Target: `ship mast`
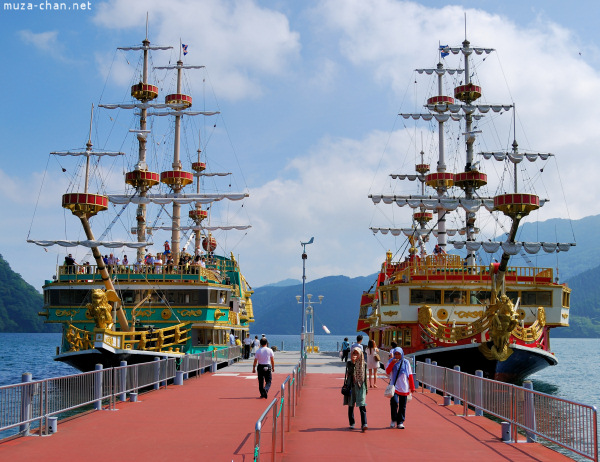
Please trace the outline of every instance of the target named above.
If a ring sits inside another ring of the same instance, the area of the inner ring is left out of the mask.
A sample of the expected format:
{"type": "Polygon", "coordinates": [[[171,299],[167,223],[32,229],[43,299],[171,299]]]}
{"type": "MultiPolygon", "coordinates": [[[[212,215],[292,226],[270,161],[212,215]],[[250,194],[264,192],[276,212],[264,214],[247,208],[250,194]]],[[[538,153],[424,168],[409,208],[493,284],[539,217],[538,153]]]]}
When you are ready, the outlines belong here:
{"type": "MultiPolygon", "coordinates": [[[[92,105],[90,121],[90,130],[85,152],[72,152],[62,153],[54,152],[50,154],[67,155],[85,155],[86,159],[86,165],[84,189],[84,193],[68,193],[63,195],[62,200],[62,206],[70,210],[73,214],[79,218],[82,224],[86,237],[90,241],[96,241],[88,219],[108,208],[108,200],[107,196],[89,193],[89,165],[91,156],[112,155],[124,155],[124,153],[104,152],[93,152],[91,138],[93,114],[93,105],[92,105]]],[[[129,331],[131,330],[106,266],[104,262],[101,254],[97,246],[91,246],[92,254],[96,262],[98,270],[100,274],[105,287],[108,301],[113,303],[113,313],[116,308],[116,315],[122,331],[129,331]]],[[[113,317],[113,322],[117,322],[113,317]]]]}

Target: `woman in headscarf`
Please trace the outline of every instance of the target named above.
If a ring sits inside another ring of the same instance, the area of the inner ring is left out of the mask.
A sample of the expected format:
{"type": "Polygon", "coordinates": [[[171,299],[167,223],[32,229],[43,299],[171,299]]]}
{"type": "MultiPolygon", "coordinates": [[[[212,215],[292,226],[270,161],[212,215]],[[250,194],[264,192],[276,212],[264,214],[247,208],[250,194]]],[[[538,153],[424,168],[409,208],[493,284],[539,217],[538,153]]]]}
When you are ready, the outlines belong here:
{"type": "Polygon", "coordinates": [[[351,350],[350,360],[346,364],[346,380],[351,384],[351,394],[348,396],[344,396],[344,400],[343,404],[348,406],[348,416],[350,429],[354,429],[355,425],[354,412],[354,407],[358,406],[360,411],[361,423],[361,429],[364,433],[368,428],[367,424],[366,407],[367,381],[367,371],[362,348],[356,347],[351,350]]]}
{"type": "Polygon", "coordinates": [[[415,391],[415,385],[412,370],[409,361],[404,358],[404,354],[402,348],[398,347],[390,351],[390,359],[386,367],[386,372],[390,378],[391,383],[395,385],[395,394],[390,398],[391,418],[390,428],[395,428],[404,429],[405,414],[408,397],[415,391]]]}

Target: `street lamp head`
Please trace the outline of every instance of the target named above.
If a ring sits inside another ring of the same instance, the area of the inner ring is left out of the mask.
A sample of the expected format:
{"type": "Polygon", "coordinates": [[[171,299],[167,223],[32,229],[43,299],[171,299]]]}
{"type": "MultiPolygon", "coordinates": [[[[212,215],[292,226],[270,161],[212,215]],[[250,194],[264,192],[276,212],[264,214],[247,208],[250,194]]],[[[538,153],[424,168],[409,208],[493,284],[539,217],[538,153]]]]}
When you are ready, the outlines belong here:
{"type": "Polygon", "coordinates": [[[310,301],[312,298],[312,294],[307,294],[307,299],[310,301]]]}
{"type": "Polygon", "coordinates": [[[320,295],[318,296],[319,300],[319,303],[321,303],[324,297],[325,296],[320,295]]]}
{"type": "Polygon", "coordinates": [[[298,295],[295,297],[298,303],[300,302],[301,297],[298,295]]]}

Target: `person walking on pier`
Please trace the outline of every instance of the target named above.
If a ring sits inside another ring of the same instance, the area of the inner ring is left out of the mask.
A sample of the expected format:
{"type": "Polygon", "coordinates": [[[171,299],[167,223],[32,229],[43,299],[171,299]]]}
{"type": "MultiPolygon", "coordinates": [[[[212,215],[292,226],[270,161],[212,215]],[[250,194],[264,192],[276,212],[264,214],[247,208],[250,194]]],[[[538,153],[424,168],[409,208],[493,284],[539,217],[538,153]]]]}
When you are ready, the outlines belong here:
{"type": "Polygon", "coordinates": [[[251,347],[253,343],[253,341],[251,338],[249,333],[247,333],[245,338],[244,341],[244,359],[249,359],[250,355],[251,347]]]}
{"type": "Polygon", "coordinates": [[[267,338],[261,338],[260,343],[261,347],[256,351],[254,360],[252,373],[257,372],[257,365],[258,367],[258,376],[259,390],[261,397],[267,399],[272,379],[272,372],[274,372],[274,354],[271,348],[267,347],[267,338]]]}
{"type": "Polygon", "coordinates": [[[376,346],[374,340],[370,339],[367,346],[366,351],[367,361],[367,365],[369,380],[369,387],[377,388],[377,370],[379,366],[379,350],[376,346]]]}
{"type": "Polygon", "coordinates": [[[341,358],[343,362],[347,362],[350,351],[350,345],[347,337],[345,337],[341,347],[342,357],[343,358],[341,358]]]}
{"type": "Polygon", "coordinates": [[[346,364],[346,380],[350,382],[351,388],[351,392],[349,396],[344,396],[343,404],[348,406],[348,417],[350,429],[354,429],[355,425],[354,412],[354,407],[358,406],[360,411],[361,425],[362,432],[368,430],[366,410],[366,396],[368,392],[367,381],[367,372],[362,349],[358,347],[354,347],[351,352],[350,359],[346,364]]]}
{"type": "Polygon", "coordinates": [[[394,384],[395,390],[394,396],[390,397],[391,419],[390,428],[404,429],[406,405],[410,395],[415,391],[415,385],[411,367],[409,361],[404,358],[404,354],[402,348],[398,347],[390,351],[391,357],[386,368],[386,372],[390,378],[390,383],[394,384]]]}

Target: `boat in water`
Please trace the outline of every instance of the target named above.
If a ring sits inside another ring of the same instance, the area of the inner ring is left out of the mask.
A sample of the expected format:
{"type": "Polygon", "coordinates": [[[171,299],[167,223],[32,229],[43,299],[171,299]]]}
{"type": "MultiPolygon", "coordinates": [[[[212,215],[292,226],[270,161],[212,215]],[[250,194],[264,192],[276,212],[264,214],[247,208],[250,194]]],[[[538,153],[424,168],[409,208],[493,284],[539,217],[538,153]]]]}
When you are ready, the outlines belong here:
{"type": "Polygon", "coordinates": [[[391,174],[392,194],[370,194],[373,203],[384,206],[407,206],[412,211],[404,216],[404,227],[371,227],[372,233],[401,237],[397,254],[388,251],[373,286],[362,295],[357,331],[365,332],[384,349],[396,344],[420,361],[431,360],[439,365],[471,373],[481,369],[485,377],[515,383],[543,368],[558,364],[549,344],[551,329],[569,326],[570,288],[559,282],[557,270],[547,267],[535,267],[526,256],[539,252],[565,252],[575,243],[519,242],[517,236],[521,221],[547,202],[531,191],[523,191],[519,181],[524,160],[546,162],[553,154],[520,151],[516,139],[515,104],[480,103],[484,88],[474,81],[480,67],[493,49],[473,46],[466,38],[460,46],[440,46],[437,67],[416,70],[415,86],[420,76],[430,79],[423,113],[400,113],[400,117],[415,124],[413,139],[415,172],[391,174]],[[479,141],[483,132],[509,121],[505,113],[512,113],[507,129],[513,144],[503,151],[477,152],[477,145],[490,145],[479,141]],[[502,171],[494,192],[485,194],[492,189],[482,164],[489,160],[501,162],[502,171]],[[527,264],[510,267],[511,256],[520,255],[527,264]],[[429,141],[431,165],[427,162],[423,146],[423,136],[429,141]],[[402,189],[397,180],[413,182],[412,190],[402,189]],[[445,65],[454,59],[460,59],[460,64],[454,69],[445,65]],[[490,228],[496,233],[489,238],[481,238],[490,228]],[[421,151],[417,144],[421,133],[421,151]],[[479,218],[485,214],[493,220],[479,218]]]}
{"type": "Polygon", "coordinates": [[[139,62],[128,99],[118,104],[99,104],[104,120],[115,122],[112,130],[122,130],[125,137],[133,138],[130,155],[115,151],[95,151],[92,145],[92,121],[85,149],[50,153],[55,156],[79,160],[77,177],[82,181],[70,184],[70,191],[62,196],[62,206],[74,215],[65,215],[65,229],[72,234],[84,234],[77,240],[28,240],[42,246],[60,245],[68,248],[64,264],[59,264],[55,276],[43,285],[45,322],[62,324],[62,342],[54,359],[65,362],[82,371],[94,370],[96,363],[108,367],[152,361],[156,358],[180,358],[187,353],[191,354],[228,347],[236,336],[243,340],[253,319],[252,289],[245,279],[232,252],[226,253],[215,236],[234,230],[247,230],[249,225],[223,224],[225,213],[219,213],[219,203],[242,204],[248,193],[231,192],[231,179],[221,189],[218,182],[232,174],[211,170],[200,144],[203,132],[205,141],[215,134],[220,111],[191,111],[192,97],[184,92],[184,73],[198,71],[205,67],[184,64],[187,46],[181,45],[176,63],[153,68],[161,83],[156,86],[149,78],[151,53],[168,50],[173,47],[153,46],[146,37],[141,45],[119,48],[120,53],[140,52],[139,62]],[[119,185],[119,195],[106,190],[114,183],[106,174],[114,170],[114,165],[102,168],[107,159],[123,159],[124,182],[119,185]],[[97,215],[113,215],[97,240],[92,225],[101,221],[97,215]],[[181,149],[186,133],[191,138],[199,142],[198,150],[181,149]],[[169,82],[176,87],[159,102],[159,86],[169,82]],[[211,119],[210,124],[186,125],[193,117],[211,119]],[[122,129],[123,112],[133,121],[129,130],[122,129]],[[161,127],[158,121],[166,120],[164,133],[156,133],[161,127]],[[93,183],[102,192],[90,192],[93,183]],[[102,178],[94,183],[93,173],[102,178]],[[116,248],[124,253],[112,255],[116,248]],[[77,253],[70,248],[86,249],[77,253]]]}

